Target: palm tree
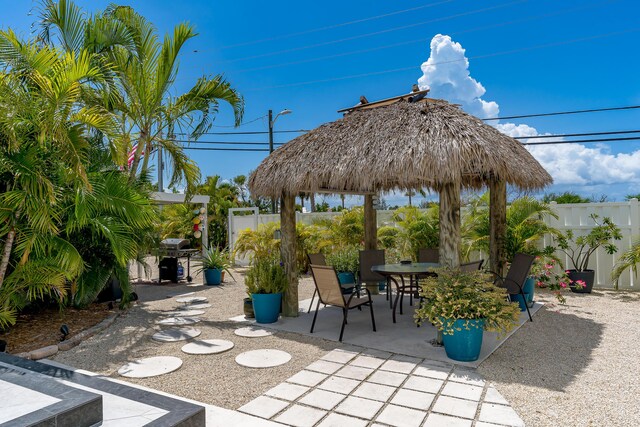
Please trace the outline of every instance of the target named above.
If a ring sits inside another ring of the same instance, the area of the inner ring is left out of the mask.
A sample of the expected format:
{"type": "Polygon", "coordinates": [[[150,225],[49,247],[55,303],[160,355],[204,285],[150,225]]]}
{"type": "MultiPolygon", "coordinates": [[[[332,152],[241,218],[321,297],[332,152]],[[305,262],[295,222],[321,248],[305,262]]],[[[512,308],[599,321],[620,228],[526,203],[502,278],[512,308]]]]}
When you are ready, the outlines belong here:
{"type": "Polygon", "coordinates": [[[625,270],[631,269],[633,273],[637,276],[638,272],[638,263],[640,263],[640,239],[638,239],[629,249],[622,254],[620,258],[617,262],[612,272],[612,279],[614,282],[616,291],[618,288],[618,284],[620,277],[625,270]]]}
{"type": "Polygon", "coordinates": [[[110,136],[114,128],[113,116],[99,105],[85,106],[84,97],[100,91],[107,91],[109,85],[99,61],[94,61],[93,54],[84,50],[73,52],[64,52],[49,46],[42,46],[34,41],[21,41],[12,30],[0,31],[0,159],[0,185],[3,191],[0,197],[0,238],[4,241],[0,263],[0,328],[15,321],[16,310],[29,300],[51,294],[61,297],[66,293],[65,283],[83,270],[83,262],[77,250],[61,236],[59,220],[63,213],[59,201],[60,181],[74,188],[91,188],[85,168],[89,132],[94,130],[110,136]]]}
{"type": "Polygon", "coordinates": [[[233,109],[236,125],[240,124],[243,114],[244,102],[242,98],[221,75],[205,76],[199,78],[191,89],[179,96],[171,96],[170,92],[178,72],[178,57],[186,42],[197,35],[192,25],[182,23],[174,27],[173,33],[160,41],[152,24],[128,6],[109,6],[104,12],[88,19],[72,1],[60,0],[57,4],[51,0],[45,0],[41,13],[42,39],[49,44],[55,32],[65,49],[72,52],[81,46],[99,52],[104,61],[112,66],[117,80],[117,92],[112,92],[99,101],[115,112],[121,123],[121,137],[113,141],[114,159],[122,166],[126,166],[127,153],[131,148],[130,141],[136,140],[137,144],[129,170],[129,179],[132,183],[138,175],[148,173],[150,154],[158,147],[168,157],[168,161],[174,165],[169,187],[173,186],[183,180],[187,183],[187,193],[192,193],[200,178],[198,166],[185,154],[182,144],[175,141],[177,132],[187,132],[190,140],[196,140],[211,127],[221,101],[228,103],[233,109]]]}

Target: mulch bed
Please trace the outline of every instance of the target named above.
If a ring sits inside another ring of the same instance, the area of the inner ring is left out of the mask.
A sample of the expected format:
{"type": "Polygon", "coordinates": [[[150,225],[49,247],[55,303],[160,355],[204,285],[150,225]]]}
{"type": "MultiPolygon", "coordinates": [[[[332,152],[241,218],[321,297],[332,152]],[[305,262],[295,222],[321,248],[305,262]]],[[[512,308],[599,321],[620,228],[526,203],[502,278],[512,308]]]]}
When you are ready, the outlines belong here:
{"type": "Polygon", "coordinates": [[[70,332],[67,338],[70,338],[82,331],[94,326],[119,309],[109,310],[107,304],[101,304],[95,303],[84,309],[67,308],[61,311],[58,307],[43,308],[34,312],[24,312],[19,315],[16,324],[6,331],[0,331],[0,339],[7,342],[7,352],[14,354],[30,351],[59,343],[61,336],[60,327],[65,323],[68,327],[70,332]]]}

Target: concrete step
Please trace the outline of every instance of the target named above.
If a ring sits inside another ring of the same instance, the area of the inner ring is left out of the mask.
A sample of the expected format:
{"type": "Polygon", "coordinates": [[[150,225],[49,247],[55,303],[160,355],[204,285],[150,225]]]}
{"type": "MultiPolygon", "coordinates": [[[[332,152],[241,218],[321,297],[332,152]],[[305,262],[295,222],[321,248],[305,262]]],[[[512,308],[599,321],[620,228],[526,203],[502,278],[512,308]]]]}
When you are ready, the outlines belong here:
{"type": "MultiPolygon", "coordinates": [[[[17,392],[0,401],[0,421],[5,411],[3,408],[10,405],[28,414],[36,414],[44,409],[49,410],[66,399],[67,394],[82,396],[86,399],[91,396],[99,400],[99,412],[97,408],[83,421],[90,424],[71,423],[45,424],[55,426],[89,426],[94,425],[126,427],[143,426],[166,426],[197,427],[205,425],[206,415],[203,406],[132,385],[88,372],[83,372],[49,361],[32,361],[0,352],[0,395],[5,395],[3,386],[14,383],[9,380],[15,380],[16,375],[29,380],[17,385],[23,393],[17,392]],[[30,393],[39,393],[38,397],[30,393]]],[[[10,425],[41,425],[39,424],[19,423],[10,425]]],[[[1,420],[0,427],[5,427],[1,420]]]]}

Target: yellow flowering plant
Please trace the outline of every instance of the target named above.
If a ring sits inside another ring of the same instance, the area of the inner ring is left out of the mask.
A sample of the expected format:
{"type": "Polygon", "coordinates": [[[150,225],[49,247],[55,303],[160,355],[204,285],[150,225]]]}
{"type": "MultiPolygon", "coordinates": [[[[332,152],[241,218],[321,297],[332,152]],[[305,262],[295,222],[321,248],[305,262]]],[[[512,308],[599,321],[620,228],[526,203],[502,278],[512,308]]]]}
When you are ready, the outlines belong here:
{"type": "Polygon", "coordinates": [[[427,278],[421,281],[421,285],[419,291],[422,302],[415,315],[416,323],[420,324],[424,321],[428,321],[445,334],[452,335],[455,329],[453,324],[460,319],[469,320],[463,324],[463,328],[469,330],[473,320],[484,319],[484,330],[497,332],[501,335],[511,330],[516,326],[520,312],[518,304],[510,303],[507,299],[507,293],[505,289],[497,287],[492,283],[490,275],[482,272],[462,272],[457,269],[444,268],[435,270],[437,276],[427,278]]]}

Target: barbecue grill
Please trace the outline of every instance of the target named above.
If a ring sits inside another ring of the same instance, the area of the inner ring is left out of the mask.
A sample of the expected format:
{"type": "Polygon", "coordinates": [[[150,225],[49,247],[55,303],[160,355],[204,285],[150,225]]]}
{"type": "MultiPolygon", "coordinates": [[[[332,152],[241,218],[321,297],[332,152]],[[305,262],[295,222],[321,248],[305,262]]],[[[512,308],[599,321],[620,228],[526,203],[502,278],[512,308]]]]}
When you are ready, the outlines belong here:
{"type": "Polygon", "coordinates": [[[190,249],[190,241],[186,239],[174,238],[170,238],[160,241],[159,253],[163,256],[159,263],[159,284],[163,280],[170,280],[175,283],[178,283],[181,275],[179,273],[179,258],[187,258],[187,281],[191,283],[192,279],[190,275],[190,257],[199,252],[199,249],[190,249]]]}

